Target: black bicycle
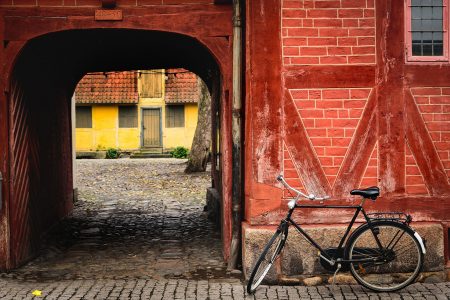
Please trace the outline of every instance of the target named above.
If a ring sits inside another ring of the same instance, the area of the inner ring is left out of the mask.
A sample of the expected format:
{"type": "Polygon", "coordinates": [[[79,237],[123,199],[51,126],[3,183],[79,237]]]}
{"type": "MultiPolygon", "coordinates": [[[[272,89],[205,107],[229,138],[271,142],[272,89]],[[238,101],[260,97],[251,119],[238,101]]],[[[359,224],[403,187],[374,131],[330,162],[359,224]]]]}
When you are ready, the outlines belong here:
{"type": "Polygon", "coordinates": [[[418,233],[413,230],[409,225],[412,219],[408,214],[396,212],[367,214],[363,208],[364,202],[368,199],[375,201],[379,195],[379,187],[352,190],[349,194],[363,196],[360,205],[301,205],[296,202],[302,197],[307,199],[324,201],[330,197],[317,197],[313,194],[307,195],[290,186],[281,175],[276,178],[289,190],[297,194],[288,204],[289,209],[286,218],[282,220],[275,233],[264,248],[251,273],[246,290],[251,295],[262,282],[281,252],[287,240],[289,226],[293,225],[302,236],[314,247],[319,251],[320,263],[326,270],[334,272],[334,277],[340,271],[350,271],[354,278],[363,286],[378,292],[389,292],[401,289],[414,282],[421,271],[426,250],[424,242],[418,233]],[[355,213],[348,226],[337,248],[330,248],[324,249],[311,238],[291,217],[296,208],[345,209],[355,209],[355,213]],[[359,226],[350,234],[352,228],[360,212],[362,212],[366,222],[359,226]]]}

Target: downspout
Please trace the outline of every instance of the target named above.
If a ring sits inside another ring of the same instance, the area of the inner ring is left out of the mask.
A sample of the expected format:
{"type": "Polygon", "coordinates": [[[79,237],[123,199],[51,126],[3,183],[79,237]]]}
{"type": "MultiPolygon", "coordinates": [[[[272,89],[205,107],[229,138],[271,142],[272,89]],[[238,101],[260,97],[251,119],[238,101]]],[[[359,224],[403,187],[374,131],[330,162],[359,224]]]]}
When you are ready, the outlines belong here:
{"type": "Polygon", "coordinates": [[[237,267],[241,249],[241,221],[242,181],[241,128],[241,117],[242,79],[242,37],[241,14],[241,0],[233,0],[233,61],[232,82],[233,86],[232,91],[232,140],[233,144],[232,157],[232,234],[230,254],[228,265],[228,269],[236,269],[237,267]]]}
{"type": "Polygon", "coordinates": [[[76,151],[76,104],[75,91],[71,99],[71,121],[72,143],[72,163],[73,167],[72,168],[73,172],[72,176],[73,180],[73,202],[77,202],[78,200],[78,195],[77,176],[77,172],[76,151]]]}

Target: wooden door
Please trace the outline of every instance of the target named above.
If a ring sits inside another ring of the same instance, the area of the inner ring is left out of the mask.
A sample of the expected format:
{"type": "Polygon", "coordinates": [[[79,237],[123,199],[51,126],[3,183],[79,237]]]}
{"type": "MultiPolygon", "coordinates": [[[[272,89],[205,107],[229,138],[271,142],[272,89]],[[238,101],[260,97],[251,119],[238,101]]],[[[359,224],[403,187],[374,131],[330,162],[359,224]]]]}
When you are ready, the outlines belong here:
{"type": "Polygon", "coordinates": [[[161,111],[158,107],[157,109],[143,109],[142,114],[143,122],[142,120],[143,140],[143,147],[161,147],[161,111]]]}

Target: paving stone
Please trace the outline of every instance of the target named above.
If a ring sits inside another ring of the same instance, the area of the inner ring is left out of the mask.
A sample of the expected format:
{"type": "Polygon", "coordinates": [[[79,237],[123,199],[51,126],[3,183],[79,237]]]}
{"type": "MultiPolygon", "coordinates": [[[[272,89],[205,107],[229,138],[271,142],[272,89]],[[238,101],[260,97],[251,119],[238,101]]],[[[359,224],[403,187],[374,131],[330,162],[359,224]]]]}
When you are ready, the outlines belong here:
{"type": "Polygon", "coordinates": [[[23,267],[13,272],[0,274],[0,299],[37,299],[30,293],[38,288],[46,299],[231,299],[368,299],[373,300],[392,299],[450,299],[450,283],[416,283],[396,293],[375,293],[357,285],[349,285],[353,280],[339,280],[340,285],[298,286],[260,286],[254,295],[246,295],[245,282],[241,281],[241,272],[228,272],[221,256],[220,234],[208,220],[203,210],[206,188],[211,183],[208,173],[189,175],[183,174],[184,160],[122,160],[100,160],[78,161],[79,200],[76,204],[73,214],[59,225],[45,239],[40,256],[23,267]]]}
{"type": "Polygon", "coordinates": [[[0,277],[10,277],[27,280],[36,279],[124,279],[128,278],[163,279],[209,279],[242,278],[242,272],[227,272],[222,256],[220,233],[212,222],[208,220],[204,207],[206,203],[206,190],[211,184],[210,171],[185,175],[186,160],[170,159],[146,159],[140,160],[120,159],[118,160],[77,160],[77,180],[79,200],[75,205],[72,215],[63,221],[45,238],[40,256],[25,266],[9,274],[0,274],[0,277]]]}

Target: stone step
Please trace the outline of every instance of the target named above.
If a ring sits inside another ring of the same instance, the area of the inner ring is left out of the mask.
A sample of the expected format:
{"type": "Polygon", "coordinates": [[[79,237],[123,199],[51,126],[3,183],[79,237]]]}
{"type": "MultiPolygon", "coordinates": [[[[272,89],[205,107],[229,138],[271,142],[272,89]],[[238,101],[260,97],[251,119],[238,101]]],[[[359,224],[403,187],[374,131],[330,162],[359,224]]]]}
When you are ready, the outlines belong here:
{"type": "Polygon", "coordinates": [[[133,158],[137,159],[138,158],[169,158],[172,156],[168,153],[149,153],[135,152],[137,153],[134,153],[129,157],[133,159],[133,158]]]}
{"type": "Polygon", "coordinates": [[[163,153],[163,148],[161,147],[153,147],[151,148],[142,148],[137,152],[142,153],[163,153]]]}

